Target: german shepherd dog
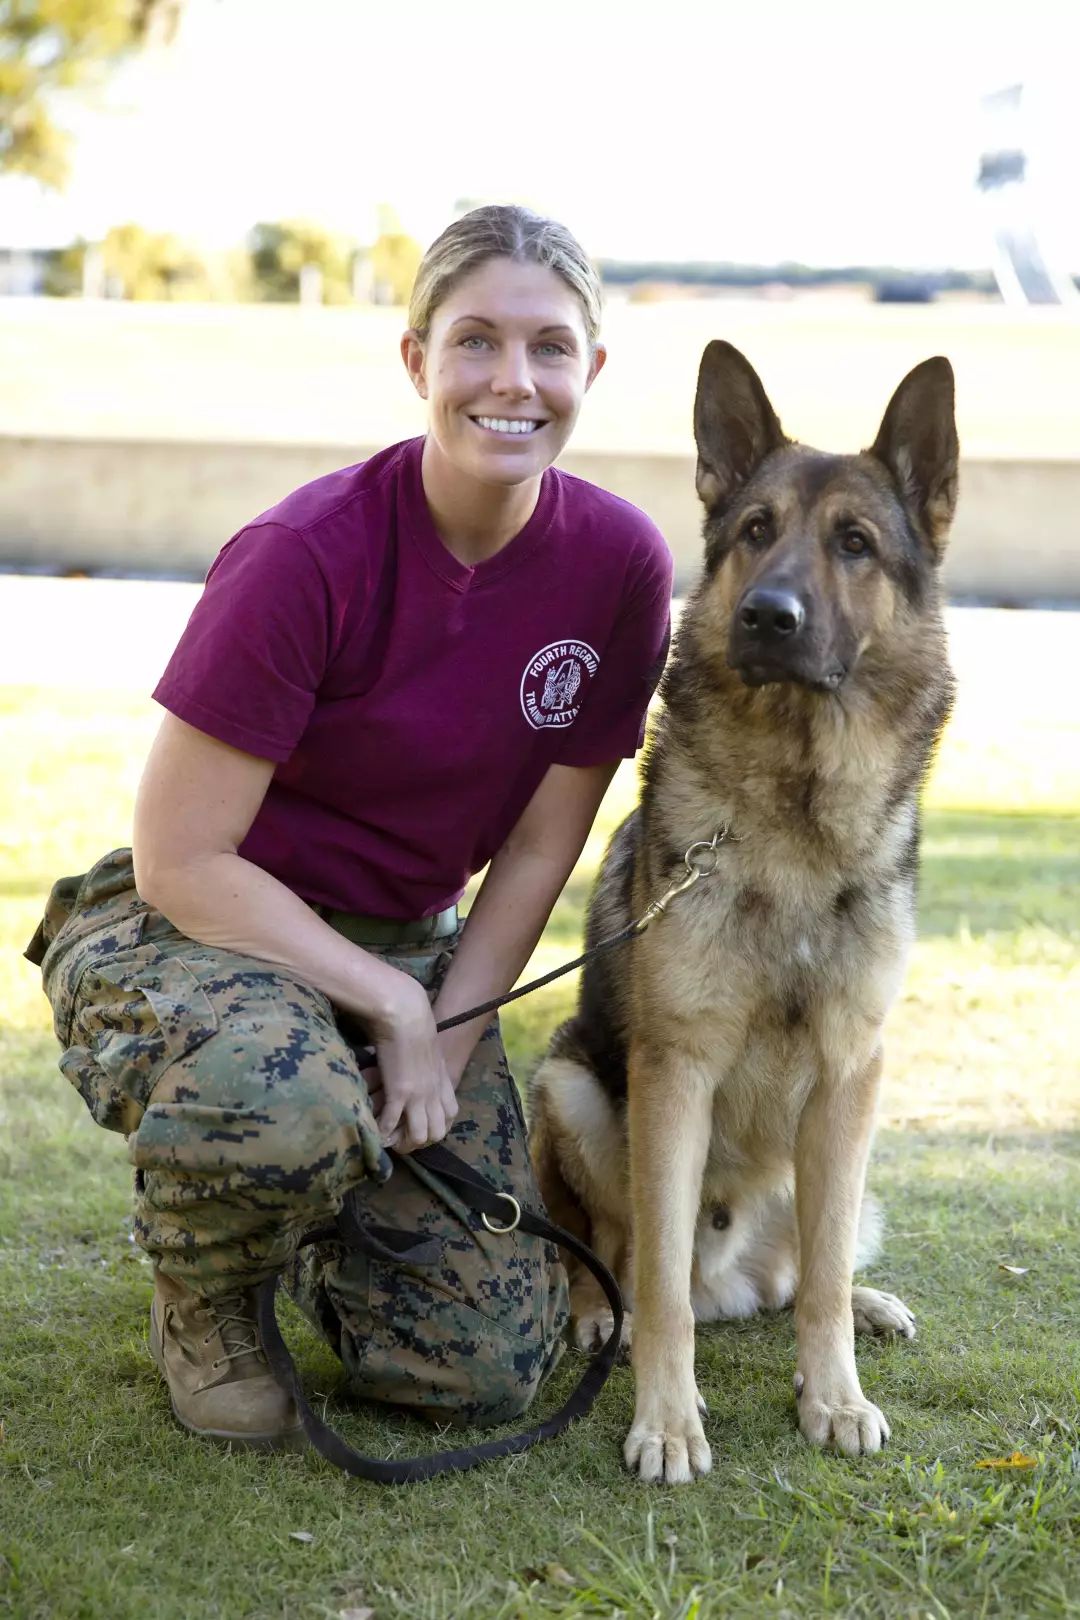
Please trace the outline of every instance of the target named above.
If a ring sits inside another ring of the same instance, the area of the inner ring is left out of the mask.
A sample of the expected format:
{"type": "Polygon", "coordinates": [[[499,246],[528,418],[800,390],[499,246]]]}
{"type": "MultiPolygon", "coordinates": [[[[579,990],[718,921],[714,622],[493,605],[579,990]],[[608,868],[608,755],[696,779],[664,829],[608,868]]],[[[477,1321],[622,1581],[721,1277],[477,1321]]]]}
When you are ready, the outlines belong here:
{"type": "MultiPolygon", "coordinates": [[[[755,370],[733,346],[712,341],[702,356],[696,397],[697,489],[706,511],[704,575],[686,605],[662,688],[665,705],[644,767],[642,802],[612,837],[591,901],[585,930],[589,945],[625,926],[673,883],[689,847],[729,830],[715,850],[715,866],[624,950],[597,958],[584,971],[576,1014],[556,1032],[531,1088],[533,1149],[541,1191],[554,1218],[588,1238],[623,1283],[632,1309],[636,1412],[623,1454],[644,1481],[685,1482],[711,1468],[694,1370],[694,1323],[796,1303],[798,1424],[808,1440],[852,1454],[877,1452],[890,1435],[883,1413],[861,1393],[852,1330],[914,1335],[912,1315],[896,1297],[852,1285],[853,1268],[872,1252],[876,1221],[863,1187],[882,1063],[882,1021],[899,988],[914,930],[920,788],[952,701],[937,573],[955,506],[958,456],[951,366],[943,357],[924,361],[896,389],[871,450],[855,455],[826,454],[787,440],[755,370]]],[[[571,1308],[577,1342],[588,1348],[612,1321],[589,1278],[572,1276],[571,1308]]]]}

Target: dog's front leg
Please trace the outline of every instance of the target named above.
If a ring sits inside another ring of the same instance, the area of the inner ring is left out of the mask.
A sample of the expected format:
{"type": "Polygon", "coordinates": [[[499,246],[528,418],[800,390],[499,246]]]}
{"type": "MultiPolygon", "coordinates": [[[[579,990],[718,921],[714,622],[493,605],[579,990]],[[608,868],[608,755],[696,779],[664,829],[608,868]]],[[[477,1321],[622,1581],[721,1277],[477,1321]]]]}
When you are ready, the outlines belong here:
{"type": "Polygon", "coordinates": [[[624,1447],[625,1463],[644,1480],[680,1484],[709,1471],[712,1457],[701,1425],[699,1397],[694,1376],[694,1319],[691,1304],[691,1268],[703,1173],[710,1136],[712,1092],[705,1072],[678,1052],[669,1050],[661,1056],[634,1042],[629,1059],[629,1133],[631,1197],[633,1220],[635,1318],[632,1356],[636,1389],[635,1417],[624,1447]]]}
{"type": "Polygon", "coordinates": [[[800,1273],[795,1310],[798,1350],[796,1385],[802,1435],[821,1446],[831,1441],[848,1455],[877,1452],[889,1438],[889,1427],[881,1411],[863,1396],[855,1365],[852,1287],[857,1228],[881,1067],[880,1048],[855,1072],[844,1076],[823,1072],[801,1115],[796,1146],[796,1200],[800,1253],[800,1273]]]}

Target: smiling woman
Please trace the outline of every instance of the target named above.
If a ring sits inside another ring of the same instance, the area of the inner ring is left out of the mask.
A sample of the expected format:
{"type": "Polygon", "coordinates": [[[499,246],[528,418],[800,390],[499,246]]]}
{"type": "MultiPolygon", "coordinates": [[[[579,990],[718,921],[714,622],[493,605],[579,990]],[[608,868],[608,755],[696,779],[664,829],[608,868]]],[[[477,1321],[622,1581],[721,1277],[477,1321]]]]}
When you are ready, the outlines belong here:
{"type": "Polygon", "coordinates": [[[586,393],[605,361],[605,349],[589,337],[578,296],[553,268],[538,262],[500,259],[487,259],[448,290],[425,327],[426,338],[413,326],[402,339],[402,355],[415,387],[428,404],[429,428],[423,455],[424,488],[438,530],[451,551],[463,561],[476,562],[500,549],[530,518],[538,500],[540,476],[566,444],[586,393]]]}
{"type": "Polygon", "coordinates": [[[443,541],[465,562],[491,555],[529,520],[539,495],[539,477],[566,445],[586,393],[603,365],[607,354],[599,340],[600,289],[596,273],[566,229],[521,209],[487,208],[474,211],[442,234],[424,258],[409,307],[410,328],[402,339],[402,355],[415,388],[428,403],[429,427],[423,458],[424,490],[443,541]],[[473,487],[466,495],[461,474],[471,475],[473,487]],[[478,505],[477,485],[487,491],[478,505]]]}
{"type": "Polygon", "coordinates": [[[522,1206],[540,1207],[497,1019],[437,1033],[435,1025],[508,990],[526,962],[576,861],[617,762],[636,751],[666,646],[672,559],[654,525],[633,506],[552,467],[603,364],[596,276],[568,232],[519,208],[485,208],[456,221],[426,255],[401,350],[410,380],[428,405],[428,433],[294,491],[226,544],[154,695],[167,711],[140,783],[132,850],[113,851],[83,878],[58,882],[29,955],[41,964],[65,1052],[60,1064],[100,1123],[126,1133],[136,1174],[136,1237],[156,1263],[151,1345],[180,1422],[194,1432],[250,1446],[292,1446],[301,1436],[293,1400],[269,1370],[254,1314],[254,1287],[280,1269],[302,1308],[346,1364],[356,1392],[454,1421],[496,1421],[521,1412],[559,1355],[566,1281],[554,1250],[517,1231],[493,1242],[447,1188],[407,1155],[441,1138],[522,1206]],[[423,1273],[329,1243],[298,1250],[300,1236],[331,1221],[346,1197],[362,1224],[441,1237],[444,1260],[423,1273]],[[363,1074],[336,1023],[341,1012],[361,1022],[378,1058],[363,1074]],[[470,877],[489,867],[463,930],[455,909],[470,877]]]}

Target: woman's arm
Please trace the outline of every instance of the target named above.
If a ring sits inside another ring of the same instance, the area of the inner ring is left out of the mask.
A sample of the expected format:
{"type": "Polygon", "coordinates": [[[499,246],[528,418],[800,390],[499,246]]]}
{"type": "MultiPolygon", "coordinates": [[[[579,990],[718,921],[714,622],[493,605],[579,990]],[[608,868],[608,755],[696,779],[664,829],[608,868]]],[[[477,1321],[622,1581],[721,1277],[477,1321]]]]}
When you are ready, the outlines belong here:
{"type": "Polygon", "coordinates": [[[384,1098],[380,1129],[390,1139],[403,1119],[405,1128],[395,1140],[407,1149],[443,1138],[458,1109],[425,992],[414,980],[344,939],[283,883],[236,853],[264,798],[274,770],[273,763],[232,748],[167,713],[148,758],[136,801],[133,843],[136,884],[140,895],[164,914],[183,933],[200,942],[260,958],[295,975],[323,991],[334,1004],[362,1018],[377,1047],[384,1098]]]}
{"type": "MultiPolygon", "coordinates": [[[[617,765],[576,767],[551,766],[509,837],[490,863],[435,1007],[435,1019],[442,1020],[504,993],[512,986],[530,958],[554,904],[573,869],[617,765]]],[[[457,1083],[488,1020],[481,1018],[438,1036],[453,1081],[457,1083]]]]}

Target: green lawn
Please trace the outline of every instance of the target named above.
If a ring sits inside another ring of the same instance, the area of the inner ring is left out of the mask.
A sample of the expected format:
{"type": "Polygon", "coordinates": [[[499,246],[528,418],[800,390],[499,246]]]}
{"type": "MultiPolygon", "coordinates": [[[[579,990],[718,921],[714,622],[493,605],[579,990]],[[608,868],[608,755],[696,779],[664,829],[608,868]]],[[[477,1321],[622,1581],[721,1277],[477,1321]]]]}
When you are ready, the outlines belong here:
{"type": "MultiPolygon", "coordinates": [[[[813,1453],[797,1436],[791,1387],[794,1342],[791,1316],[711,1327],[698,1335],[699,1381],[709,1403],[715,1472],[692,1489],[644,1488],[622,1472],[619,1449],[633,1406],[630,1370],[618,1368],[590,1418],[555,1442],[466,1476],[397,1491],[350,1482],[310,1456],[263,1457],[222,1453],[176,1429],[144,1343],[150,1272],[129,1238],[127,1171],[120,1139],[98,1130],[61,1077],[36,973],[17,954],[34,928],[48,883],[127,839],[133,786],[156,718],[148,701],[113,693],[0,689],[0,941],[0,1612],[28,1620],[170,1620],[417,1616],[453,1620],[531,1620],[535,1617],[906,1616],[1080,1616],[1080,1019],[1077,1002],[1080,919],[1080,725],[1066,705],[1037,732],[981,712],[977,693],[947,739],[928,804],[920,943],[890,1031],[888,1076],[871,1178],[888,1214],[889,1237],[872,1279],[906,1298],[920,1323],[915,1343],[860,1345],[865,1392],[888,1412],[895,1441],[882,1457],[855,1461],[813,1453]],[[978,1469],[975,1464],[1019,1451],[1037,1460],[1033,1469],[978,1469]]],[[[409,1420],[349,1406],[335,1364],[292,1314],[291,1337],[308,1381],[355,1443],[382,1452],[430,1447],[430,1432],[409,1420]]],[[[508,1011],[505,1027],[523,1077],[573,992],[563,983],[508,1011]]],[[[601,828],[556,914],[534,966],[551,967],[574,949],[601,828]]],[[[544,1405],[564,1396],[581,1363],[568,1354],[544,1405]]],[[[634,793],[625,770],[605,816],[609,827],[634,793]]]]}

